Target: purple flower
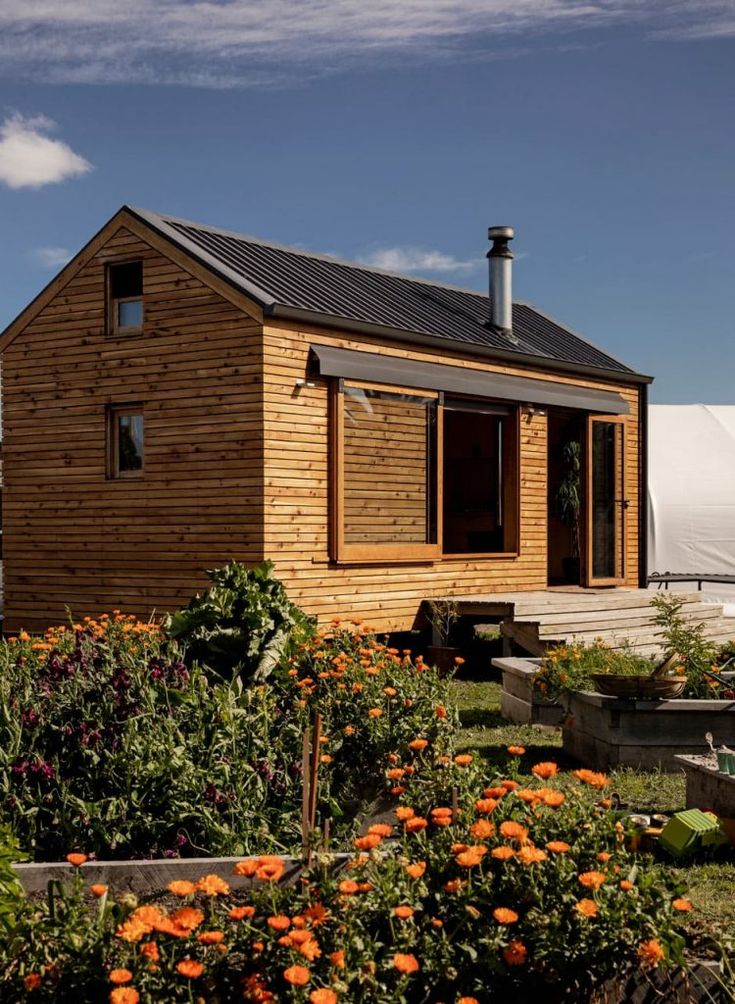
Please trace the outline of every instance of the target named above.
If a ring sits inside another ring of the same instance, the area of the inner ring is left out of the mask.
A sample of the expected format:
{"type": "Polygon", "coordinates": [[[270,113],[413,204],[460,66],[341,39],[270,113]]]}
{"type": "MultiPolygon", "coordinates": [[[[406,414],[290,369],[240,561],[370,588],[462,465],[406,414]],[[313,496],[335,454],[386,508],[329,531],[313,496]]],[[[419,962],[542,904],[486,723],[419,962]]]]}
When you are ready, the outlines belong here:
{"type": "Polygon", "coordinates": [[[39,714],[32,708],[30,708],[23,711],[20,716],[21,722],[24,726],[32,727],[39,722],[40,718],[39,714]]]}

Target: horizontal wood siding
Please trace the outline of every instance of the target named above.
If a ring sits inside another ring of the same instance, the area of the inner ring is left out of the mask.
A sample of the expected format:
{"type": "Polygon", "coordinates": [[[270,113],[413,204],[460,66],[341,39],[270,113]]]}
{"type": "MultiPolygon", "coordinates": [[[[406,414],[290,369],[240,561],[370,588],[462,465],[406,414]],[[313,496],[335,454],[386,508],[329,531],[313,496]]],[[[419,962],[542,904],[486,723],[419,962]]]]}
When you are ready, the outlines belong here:
{"type": "Polygon", "coordinates": [[[116,608],[142,615],[176,608],[206,582],[204,570],[235,557],[252,562],[261,560],[263,545],[261,325],[160,250],[123,227],[116,231],[93,258],[54,297],[5,350],[3,363],[5,479],[3,505],[6,630],[43,627],[64,618],[67,604],[76,618],[116,608]],[[115,255],[130,255],[144,260],[145,327],[141,335],[111,336],[104,333],[104,261],[115,255]],[[145,423],[145,469],[141,477],[106,479],[105,406],[128,402],[142,403],[145,423]]]}
{"type": "MultiPolygon", "coordinates": [[[[522,412],[520,424],[520,554],[516,557],[444,559],[440,561],[406,564],[339,566],[330,563],[328,549],[329,430],[327,381],[310,379],[314,386],[297,387],[295,382],[307,376],[307,355],[312,342],[438,363],[450,361],[436,352],[402,348],[377,339],[344,337],[324,329],[300,330],[292,325],[270,323],[264,328],[265,548],[294,600],[322,619],[356,614],[380,629],[411,627],[420,603],[425,597],[546,588],[547,580],[547,416],[522,412]]],[[[626,514],[627,585],[638,585],[638,388],[574,378],[452,357],[451,364],[484,371],[545,378],[574,385],[619,391],[629,404],[631,413],[626,417],[626,494],[632,503],[626,514]]],[[[395,485],[386,488],[393,499],[395,485]]],[[[372,489],[381,491],[377,479],[372,489]]]]}

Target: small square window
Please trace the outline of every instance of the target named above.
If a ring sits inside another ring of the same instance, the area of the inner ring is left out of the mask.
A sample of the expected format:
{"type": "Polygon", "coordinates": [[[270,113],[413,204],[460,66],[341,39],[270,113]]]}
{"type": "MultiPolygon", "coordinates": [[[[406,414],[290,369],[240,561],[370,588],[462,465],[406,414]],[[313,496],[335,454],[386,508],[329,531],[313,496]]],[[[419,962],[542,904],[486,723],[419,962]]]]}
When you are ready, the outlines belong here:
{"type": "Polygon", "coordinates": [[[111,406],[108,412],[108,476],[112,478],[133,476],[141,474],[144,466],[144,416],[140,405],[111,406]]]}
{"type": "Polygon", "coordinates": [[[143,326],[143,268],[142,261],[108,265],[108,290],[109,296],[108,311],[109,331],[129,331],[139,329],[143,326]]]}

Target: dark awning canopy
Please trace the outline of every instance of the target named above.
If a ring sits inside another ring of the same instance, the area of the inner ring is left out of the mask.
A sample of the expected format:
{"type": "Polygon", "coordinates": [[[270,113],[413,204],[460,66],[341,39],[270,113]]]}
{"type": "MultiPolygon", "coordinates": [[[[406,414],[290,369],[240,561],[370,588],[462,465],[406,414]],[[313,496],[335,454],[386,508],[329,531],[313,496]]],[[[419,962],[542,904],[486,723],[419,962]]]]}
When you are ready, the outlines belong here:
{"type": "Polygon", "coordinates": [[[620,394],[563,383],[482,371],[441,364],[423,362],[316,344],[310,347],[318,375],[397,385],[420,389],[539,405],[564,407],[605,414],[628,414],[629,407],[620,394]]]}

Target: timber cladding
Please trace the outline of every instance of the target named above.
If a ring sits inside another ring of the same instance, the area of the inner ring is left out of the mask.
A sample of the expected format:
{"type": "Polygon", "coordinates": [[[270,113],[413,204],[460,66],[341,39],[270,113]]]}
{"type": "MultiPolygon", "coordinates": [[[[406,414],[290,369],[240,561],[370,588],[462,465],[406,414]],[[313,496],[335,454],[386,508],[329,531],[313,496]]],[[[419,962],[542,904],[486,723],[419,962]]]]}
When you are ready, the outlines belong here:
{"type": "Polygon", "coordinates": [[[262,556],[263,507],[261,342],[259,322],[138,234],[124,227],[115,229],[88,262],[53,296],[3,352],[5,485],[3,494],[5,630],[35,629],[66,620],[68,605],[76,618],[116,608],[141,615],[177,608],[207,581],[204,570],[234,557],[257,562],[262,556]],[[121,257],[143,260],[145,323],[140,335],[105,334],[105,264],[121,257]],[[143,476],[125,479],[109,479],[106,466],[106,414],[110,405],[141,404],[146,438],[143,476]]]}
{"type": "MultiPolygon", "coordinates": [[[[443,356],[436,352],[402,348],[374,338],[344,337],[330,330],[266,323],[263,336],[265,552],[276,564],[276,572],[296,602],[325,621],[334,616],[358,615],[381,630],[410,628],[423,598],[500,591],[543,589],[547,586],[547,415],[521,411],[519,440],[520,470],[520,550],[517,556],[443,558],[412,563],[336,564],[330,560],[329,517],[330,438],[328,381],[311,378],[312,386],[296,386],[307,374],[309,347],[313,342],[389,355],[398,358],[465,366],[482,371],[527,376],[620,393],[631,409],[625,419],[626,453],[625,488],[630,504],[625,516],[626,585],[638,586],[639,440],[638,387],[613,381],[588,380],[508,366],[443,356]]],[[[418,470],[415,457],[407,456],[404,476],[408,485],[418,470]]],[[[365,469],[369,471],[370,449],[366,443],[365,469]]]]}

